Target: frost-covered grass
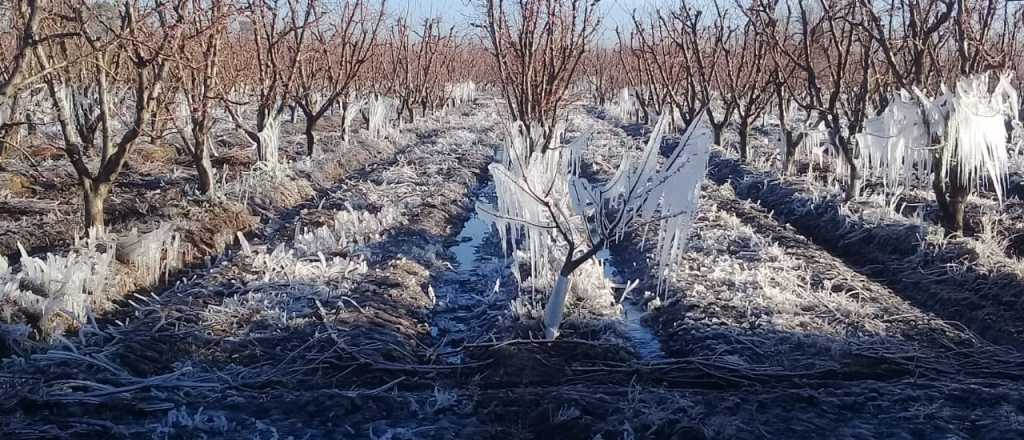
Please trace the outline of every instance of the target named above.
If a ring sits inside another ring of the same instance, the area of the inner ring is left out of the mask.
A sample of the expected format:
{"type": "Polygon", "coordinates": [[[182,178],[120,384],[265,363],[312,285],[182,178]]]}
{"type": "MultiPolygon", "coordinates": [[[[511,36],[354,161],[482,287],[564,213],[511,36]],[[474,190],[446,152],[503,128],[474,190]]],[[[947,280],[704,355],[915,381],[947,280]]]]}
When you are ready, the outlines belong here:
{"type": "Polygon", "coordinates": [[[64,255],[50,253],[40,257],[29,256],[25,249],[21,248],[20,270],[15,273],[5,260],[0,266],[0,318],[7,322],[16,322],[26,318],[35,323],[37,332],[43,337],[59,334],[68,326],[79,326],[97,306],[106,306],[105,302],[116,281],[114,274],[115,243],[100,234],[93,233],[87,238],[78,242],[73,250],[64,255]]]}
{"type": "Polygon", "coordinates": [[[297,176],[293,169],[291,164],[285,161],[277,162],[260,162],[253,166],[249,171],[243,172],[239,179],[227,185],[224,191],[228,197],[251,206],[255,206],[265,209],[291,207],[310,197],[315,192],[308,181],[297,176]]]}
{"type": "Polygon", "coordinates": [[[838,277],[828,274],[815,273],[802,258],[794,256],[770,238],[760,234],[731,213],[718,206],[715,199],[734,197],[730,189],[709,187],[705,191],[720,191],[718,195],[707,197],[690,244],[691,252],[684,257],[686,263],[681,269],[670,274],[667,284],[669,292],[688,292],[685,296],[671,297],[671,301],[685,301],[692,304],[687,319],[715,326],[820,334],[846,338],[855,338],[861,335],[883,336],[889,333],[884,305],[860,300],[849,289],[838,286],[851,283],[841,271],[838,277]]]}
{"type": "Polygon", "coordinates": [[[325,281],[365,273],[367,269],[366,261],[360,257],[326,257],[322,252],[309,258],[297,256],[295,250],[287,248],[283,245],[279,245],[269,252],[259,252],[252,257],[251,267],[258,273],[258,281],[262,282],[281,281],[325,281]]]}
{"type": "Polygon", "coordinates": [[[426,214],[437,202],[455,203],[456,189],[465,191],[472,185],[464,158],[479,153],[481,138],[490,132],[484,128],[494,120],[491,116],[475,116],[470,119],[459,119],[459,126],[435,135],[437,121],[425,120],[407,130],[411,134],[429,136],[429,142],[422,139],[399,152],[395,162],[368,168],[365,173],[344,183],[324,197],[316,213],[334,209],[330,217],[316,216],[317,228],[295,227],[293,235],[272,246],[243,246],[243,256],[232,270],[233,282],[243,286],[220,303],[208,305],[202,314],[207,325],[231,334],[297,327],[338,314],[339,309],[361,310],[361,305],[349,298],[353,291],[380,289],[385,296],[389,290],[375,286],[367,278],[381,275],[383,260],[392,259],[418,264],[440,266],[444,248],[441,243],[403,247],[401,258],[390,254],[401,239],[391,242],[391,232],[399,228],[433,226],[413,224],[417,217],[426,214]]]}
{"type": "Polygon", "coordinates": [[[379,212],[373,213],[363,210],[356,210],[349,206],[335,213],[332,225],[326,226],[311,230],[297,228],[293,241],[297,254],[301,256],[307,256],[321,254],[332,254],[340,252],[351,251],[354,247],[368,244],[373,241],[381,239],[385,229],[403,221],[403,212],[393,205],[387,204],[379,212]]]}

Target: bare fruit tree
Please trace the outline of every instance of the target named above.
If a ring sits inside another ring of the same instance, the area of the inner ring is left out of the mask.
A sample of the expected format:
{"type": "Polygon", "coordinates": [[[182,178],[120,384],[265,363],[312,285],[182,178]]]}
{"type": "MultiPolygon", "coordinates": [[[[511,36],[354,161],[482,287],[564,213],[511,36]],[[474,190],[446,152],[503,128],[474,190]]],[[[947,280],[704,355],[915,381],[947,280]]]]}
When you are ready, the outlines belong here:
{"type": "Polygon", "coordinates": [[[59,34],[46,37],[38,35],[39,25],[43,12],[37,0],[20,0],[6,3],[0,6],[0,23],[3,23],[6,30],[0,30],[0,81],[0,158],[4,157],[9,148],[15,145],[14,136],[20,125],[17,121],[21,92],[33,83],[38,75],[30,73],[30,54],[33,48],[46,39],[59,38],[59,34]]]}
{"type": "Polygon", "coordinates": [[[766,111],[773,98],[771,82],[779,76],[774,63],[768,62],[769,41],[756,35],[755,25],[751,20],[728,16],[721,14],[716,25],[722,27],[736,26],[727,33],[733,37],[720,42],[719,48],[723,53],[721,66],[718,70],[721,98],[725,103],[725,107],[735,109],[739,150],[742,161],[748,161],[750,154],[750,130],[754,121],[766,111]],[[732,24],[737,20],[741,21],[737,24],[732,24]]]}
{"type": "Polygon", "coordinates": [[[588,47],[598,30],[599,20],[597,6],[599,0],[484,0],[485,29],[489,45],[501,80],[500,85],[511,119],[522,122],[528,131],[540,130],[545,135],[530,141],[530,151],[540,151],[548,147],[553,139],[560,109],[564,105],[567,93],[588,47]]]}
{"type": "Polygon", "coordinates": [[[64,140],[64,151],[76,173],[83,196],[84,223],[87,228],[105,227],[104,203],[125,163],[133,145],[160,110],[172,61],[169,54],[181,36],[181,16],[173,11],[182,3],[130,1],[115,10],[84,2],[68,0],[57,23],[65,27],[62,31],[78,35],[76,39],[35,47],[35,57],[41,68],[47,72],[44,77],[64,140]],[[68,97],[69,88],[73,85],[70,68],[55,68],[67,64],[85,53],[92,68],[88,80],[96,84],[97,99],[100,103],[100,153],[93,170],[82,150],[82,144],[73,125],[68,97]],[[126,90],[130,104],[130,116],[119,136],[115,132],[120,128],[112,108],[111,98],[119,87],[126,90]]]}
{"type": "Polygon", "coordinates": [[[182,39],[176,51],[178,57],[172,69],[172,75],[176,88],[177,101],[170,101],[168,105],[172,120],[185,150],[192,160],[197,173],[198,191],[203,194],[212,192],[214,184],[214,172],[210,158],[211,134],[214,124],[215,98],[220,92],[224,81],[221,60],[227,24],[232,13],[225,2],[218,0],[191,0],[178,9],[185,19],[183,25],[188,31],[189,38],[182,39]]]}
{"type": "Polygon", "coordinates": [[[597,105],[602,106],[609,102],[619,90],[627,86],[623,66],[619,61],[619,48],[595,47],[587,52],[582,72],[591,98],[597,105]]]}
{"type": "MultiPolygon", "coordinates": [[[[369,0],[351,0],[342,2],[336,9],[319,10],[309,30],[309,36],[303,44],[303,61],[299,63],[293,100],[301,111],[305,120],[306,154],[312,156],[315,150],[315,129],[317,124],[331,109],[340,104],[342,108],[342,120],[348,120],[354,83],[371,56],[373,47],[377,44],[378,36],[384,17],[386,1],[382,1],[376,9],[372,7],[369,0]]],[[[347,141],[347,125],[343,133],[343,140],[347,141]]]]}
{"type": "Polygon", "coordinates": [[[621,61],[630,79],[641,115],[640,121],[644,123],[652,123],[651,113],[669,111],[671,116],[681,118],[674,124],[688,125],[697,118],[701,107],[698,97],[695,79],[688,74],[686,54],[682,47],[673,43],[669,36],[670,29],[657,13],[645,19],[640,17],[637,12],[633,10],[632,21],[634,26],[628,36],[617,30],[619,44],[622,48],[621,61]]]}
{"type": "Polygon", "coordinates": [[[236,37],[230,52],[232,83],[227,85],[232,90],[223,97],[228,112],[236,127],[245,134],[256,149],[257,161],[276,161],[276,130],[294,88],[301,60],[302,51],[316,7],[314,0],[247,0],[240,6],[240,16],[237,25],[242,31],[233,33],[236,37]],[[255,105],[254,124],[249,125],[241,111],[248,105],[255,105]]]}
{"type": "Polygon", "coordinates": [[[409,123],[415,122],[416,110],[420,109],[420,115],[425,116],[427,111],[436,109],[439,104],[443,105],[447,98],[445,91],[445,72],[451,67],[452,57],[456,55],[457,43],[453,27],[444,28],[439,18],[429,18],[422,21],[418,28],[414,28],[403,18],[399,18],[388,40],[386,64],[383,74],[389,90],[398,100],[397,116],[409,123]]]}
{"type": "Polygon", "coordinates": [[[826,127],[828,141],[842,159],[838,164],[847,179],[845,194],[847,201],[859,195],[862,178],[858,163],[857,148],[851,134],[859,132],[867,115],[871,87],[870,76],[875,63],[873,40],[858,31],[853,23],[863,15],[863,11],[856,3],[831,0],[819,0],[815,2],[780,0],[760,0],[752,10],[761,36],[771,39],[773,56],[778,57],[778,64],[787,63],[794,66],[794,79],[780,83],[792,89],[788,95],[804,109],[815,114],[818,121],[826,127]]]}
{"type": "Polygon", "coordinates": [[[724,130],[736,109],[737,101],[716,99],[724,88],[727,81],[723,72],[728,70],[726,55],[730,55],[726,49],[736,30],[730,23],[733,17],[715,1],[713,4],[714,16],[706,19],[703,10],[699,10],[684,2],[677,9],[665,14],[658,12],[656,17],[665,29],[667,38],[682,51],[685,61],[683,65],[689,90],[705,110],[705,115],[713,131],[713,143],[721,145],[724,130]]]}

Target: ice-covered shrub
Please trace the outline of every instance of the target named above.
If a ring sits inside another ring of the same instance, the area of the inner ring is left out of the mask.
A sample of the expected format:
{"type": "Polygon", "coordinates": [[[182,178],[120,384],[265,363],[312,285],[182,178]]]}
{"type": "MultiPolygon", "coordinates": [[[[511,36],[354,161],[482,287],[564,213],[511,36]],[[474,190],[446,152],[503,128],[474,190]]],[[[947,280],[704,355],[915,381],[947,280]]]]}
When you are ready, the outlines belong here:
{"type": "Polygon", "coordinates": [[[397,133],[397,129],[392,121],[393,116],[395,113],[395,106],[392,99],[379,95],[369,98],[367,109],[368,115],[368,131],[371,138],[377,140],[382,140],[394,137],[397,133]]]}
{"type": "Polygon", "coordinates": [[[450,106],[455,108],[463,106],[474,101],[477,93],[477,84],[471,81],[469,81],[446,85],[446,93],[449,99],[450,106]]]}
{"type": "Polygon", "coordinates": [[[613,100],[605,104],[605,110],[612,116],[625,123],[636,122],[639,109],[638,103],[632,92],[629,88],[622,88],[613,100]]]}
{"type": "Polygon", "coordinates": [[[1009,82],[1010,76],[1001,77],[995,88],[990,91],[988,75],[977,75],[960,80],[953,91],[944,88],[939,96],[932,98],[920,90],[900,91],[891,98],[891,103],[881,115],[868,120],[864,131],[856,136],[863,153],[864,169],[881,178],[889,185],[922,183],[939,168],[948,170],[956,166],[959,178],[972,184],[991,183],[996,194],[1002,199],[1008,160],[1006,118],[1017,114],[1019,106],[1015,92],[1009,82]],[[937,162],[933,160],[936,140],[941,152],[937,162]]]}
{"type": "Polygon", "coordinates": [[[513,124],[499,161],[490,166],[498,198],[495,207],[477,206],[482,215],[496,223],[502,246],[509,245],[508,254],[517,255],[521,252],[527,257],[532,279],[554,279],[552,293],[544,314],[545,336],[551,339],[556,336],[572,281],[572,274],[613,241],[620,240],[636,225],[653,224],[658,230],[656,266],[660,276],[673,268],[684,249],[699,200],[700,184],[703,180],[709,155],[710,133],[700,124],[691,124],[678,146],[667,159],[660,156],[661,142],[669,124],[668,117],[662,117],[656,125],[647,145],[637,158],[625,154],[611,180],[598,184],[592,183],[580,174],[580,159],[590,136],[580,136],[569,146],[562,146],[558,134],[546,148],[530,151],[528,139],[541,137],[540,133],[529,133],[522,124],[513,124]]]}
{"type": "Polygon", "coordinates": [[[962,229],[963,202],[974,188],[989,184],[999,200],[1004,198],[1009,162],[1007,120],[1015,120],[1020,111],[1017,93],[1010,84],[1010,74],[1003,75],[992,89],[987,73],[960,79],[954,91],[943,88],[938,96],[930,97],[921,89],[903,90],[895,93],[890,104],[882,114],[867,121],[863,132],[855,137],[861,148],[862,167],[867,173],[881,178],[887,187],[920,185],[931,180],[948,229],[956,230],[962,229]]]}
{"type": "Polygon", "coordinates": [[[128,235],[119,239],[116,256],[123,263],[131,265],[136,272],[139,281],[145,286],[154,286],[164,279],[172,272],[182,268],[182,251],[180,234],[174,231],[173,225],[166,223],[151,232],[140,234],[137,229],[132,229],[128,235]]]}
{"type": "Polygon", "coordinates": [[[367,100],[363,98],[357,98],[353,95],[349,100],[348,106],[344,115],[342,130],[343,130],[343,139],[347,141],[349,139],[349,135],[353,122],[367,104],[367,100]]]}
{"type": "Polygon", "coordinates": [[[260,144],[255,146],[262,149],[263,154],[262,161],[273,164],[279,162],[280,132],[280,121],[272,115],[268,116],[264,128],[258,134],[260,144]]]}

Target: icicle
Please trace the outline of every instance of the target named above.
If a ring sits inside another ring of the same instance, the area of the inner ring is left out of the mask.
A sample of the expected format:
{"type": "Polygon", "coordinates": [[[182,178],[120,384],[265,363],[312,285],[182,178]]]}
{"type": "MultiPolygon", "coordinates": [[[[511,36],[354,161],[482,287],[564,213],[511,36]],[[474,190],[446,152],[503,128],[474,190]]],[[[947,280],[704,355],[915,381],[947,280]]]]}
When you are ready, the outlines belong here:
{"type": "Polygon", "coordinates": [[[869,175],[880,176],[888,189],[899,183],[910,185],[925,183],[929,175],[934,172],[931,149],[935,138],[941,139],[942,154],[938,165],[946,169],[956,165],[961,184],[970,185],[991,182],[999,200],[1004,198],[1008,159],[1005,118],[1019,109],[1015,91],[1009,83],[1009,76],[1003,75],[993,91],[988,92],[988,75],[977,75],[959,80],[954,93],[943,87],[938,98],[929,98],[922,90],[903,91],[893,96],[889,105],[882,114],[865,122],[865,131],[855,136],[862,151],[861,165],[869,175]]]}

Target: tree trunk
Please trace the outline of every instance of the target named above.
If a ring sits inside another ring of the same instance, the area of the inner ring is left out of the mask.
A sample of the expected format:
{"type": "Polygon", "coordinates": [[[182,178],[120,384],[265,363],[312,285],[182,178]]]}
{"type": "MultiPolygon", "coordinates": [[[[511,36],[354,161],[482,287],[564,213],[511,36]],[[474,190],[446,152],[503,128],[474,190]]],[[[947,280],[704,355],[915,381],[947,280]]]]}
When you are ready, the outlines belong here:
{"type": "Polygon", "coordinates": [[[98,183],[91,180],[82,179],[80,184],[83,194],[84,226],[88,229],[98,228],[102,230],[105,226],[105,220],[104,205],[111,186],[110,182],[102,182],[98,183]]]}
{"type": "Polygon", "coordinates": [[[1012,145],[1014,127],[1013,126],[1013,119],[1008,117],[1004,119],[1004,125],[1006,132],[1006,142],[1008,145],[1012,145]]]}
{"type": "Polygon", "coordinates": [[[197,145],[197,152],[193,156],[193,161],[197,172],[198,184],[198,189],[201,194],[209,194],[213,188],[213,169],[208,148],[204,140],[201,145],[197,145]]]}
{"type": "Polygon", "coordinates": [[[8,98],[0,94],[0,99],[6,100],[8,107],[8,115],[6,120],[0,115],[0,159],[5,157],[9,149],[9,147],[20,144],[20,127],[11,123],[18,109],[19,95],[15,93],[14,97],[8,98]]]}
{"type": "Polygon", "coordinates": [[[250,137],[253,142],[254,142],[256,150],[257,156],[257,162],[262,162],[266,161],[266,154],[262,140],[257,136],[254,138],[250,137]]]}
{"type": "MultiPolygon", "coordinates": [[[[342,132],[342,141],[347,144],[349,140],[349,134],[351,122],[348,115],[349,111],[349,106],[348,102],[343,101],[340,105],[342,110],[341,115],[342,125],[343,123],[342,132]]],[[[334,110],[334,106],[332,106],[332,114],[334,110]]]]}
{"type": "Polygon", "coordinates": [[[306,118],[305,132],[306,146],[307,156],[313,157],[315,150],[315,137],[314,128],[316,123],[314,119],[306,118]]]}
{"type": "Polygon", "coordinates": [[[553,291],[547,302],[544,313],[543,320],[543,324],[545,339],[550,340],[554,340],[559,334],[559,328],[563,317],[564,309],[567,298],[569,288],[571,284],[570,274],[566,273],[563,267],[558,276],[553,291]]]}
{"type": "Polygon", "coordinates": [[[411,124],[415,122],[415,113],[413,105],[410,101],[406,100],[403,104],[404,110],[407,116],[407,123],[411,124]]]}
{"type": "Polygon", "coordinates": [[[8,126],[4,126],[0,125],[0,158],[4,158],[6,155],[9,147],[18,143],[17,136],[17,131],[16,127],[12,125],[8,126]]]}
{"type": "Polygon", "coordinates": [[[784,155],[782,167],[783,175],[789,175],[793,173],[795,154],[796,156],[797,147],[802,140],[802,135],[794,138],[792,131],[788,129],[783,129],[783,139],[782,139],[784,151],[784,155]]]}
{"type": "Polygon", "coordinates": [[[945,173],[938,170],[933,178],[933,189],[941,216],[940,220],[947,234],[954,234],[963,232],[965,210],[968,197],[971,191],[970,187],[960,183],[956,172],[957,167],[953,166],[949,170],[950,174],[948,184],[945,173]]]}
{"type": "Polygon", "coordinates": [[[951,189],[949,197],[948,211],[944,214],[947,231],[953,233],[962,233],[964,228],[964,222],[965,210],[967,203],[967,199],[969,195],[969,191],[965,188],[959,188],[955,184],[951,189]]]}
{"type": "Polygon", "coordinates": [[[711,124],[712,126],[713,140],[713,144],[716,145],[721,146],[723,133],[725,124],[711,124]]]}
{"type": "Polygon", "coordinates": [[[637,122],[644,125],[648,125],[650,122],[650,117],[649,110],[647,105],[646,100],[642,99],[638,93],[637,96],[637,101],[638,105],[637,114],[637,122]]]}
{"type": "Polygon", "coordinates": [[[749,141],[748,137],[749,133],[749,123],[745,118],[741,118],[738,125],[738,140],[739,150],[742,162],[747,163],[749,160],[749,141]]]}
{"type": "Polygon", "coordinates": [[[835,134],[834,138],[837,142],[835,143],[840,149],[849,171],[848,176],[848,184],[845,195],[845,200],[850,201],[859,196],[861,183],[860,171],[856,163],[852,147],[847,140],[835,134]]]}
{"type": "Polygon", "coordinates": [[[845,194],[845,200],[850,201],[859,196],[861,182],[860,171],[856,163],[855,153],[849,139],[844,137],[835,129],[830,129],[828,134],[830,143],[834,146],[839,149],[844,161],[848,168],[848,183],[845,194]]]}
{"type": "Polygon", "coordinates": [[[37,128],[33,112],[29,111],[30,112],[26,112],[26,126],[28,136],[33,136],[37,134],[37,128]]]}
{"type": "Polygon", "coordinates": [[[860,177],[860,171],[856,164],[852,162],[848,163],[849,168],[849,180],[845,196],[845,201],[850,201],[859,196],[861,187],[862,180],[860,177]]]}

